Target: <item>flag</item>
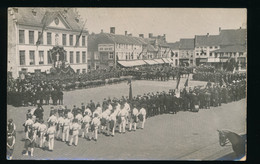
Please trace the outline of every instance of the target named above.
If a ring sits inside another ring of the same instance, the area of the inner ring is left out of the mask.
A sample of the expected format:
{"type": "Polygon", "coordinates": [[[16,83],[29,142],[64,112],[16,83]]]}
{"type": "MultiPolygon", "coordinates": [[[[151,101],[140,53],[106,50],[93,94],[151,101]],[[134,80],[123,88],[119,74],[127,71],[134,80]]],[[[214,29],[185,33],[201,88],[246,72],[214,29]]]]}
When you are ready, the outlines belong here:
{"type": "Polygon", "coordinates": [[[176,89],[178,89],[180,81],[180,74],[178,69],[177,76],[177,80],[176,89]]]}
{"type": "Polygon", "coordinates": [[[85,25],[87,21],[87,19],[86,19],[80,32],[79,36],[76,41],[76,43],[74,47],[77,47],[79,42],[79,40],[81,36],[84,29],[85,25]]]}
{"type": "Polygon", "coordinates": [[[129,100],[132,100],[132,90],[131,79],[129,79],[127,83],[128,85],[129,83],[129,100]]]}
{"type": "Polygon", "coordinates": [[[37,47],[40,43],[41,38],[42,40],[43,34],[43,33],[48,24],[53,20],[55,16],[57,16],[58,13],[56,12],[52,12],[46,11],[43,18],[42,17],[41,23],[43,24],[42,29],[40,36],[39,35],[36,43],[36,45],[37,47]]]}
{"type": "Polygon", "coordinates": [[[186,88],[188,85],[188,77],[184,85],[186,88]]]}

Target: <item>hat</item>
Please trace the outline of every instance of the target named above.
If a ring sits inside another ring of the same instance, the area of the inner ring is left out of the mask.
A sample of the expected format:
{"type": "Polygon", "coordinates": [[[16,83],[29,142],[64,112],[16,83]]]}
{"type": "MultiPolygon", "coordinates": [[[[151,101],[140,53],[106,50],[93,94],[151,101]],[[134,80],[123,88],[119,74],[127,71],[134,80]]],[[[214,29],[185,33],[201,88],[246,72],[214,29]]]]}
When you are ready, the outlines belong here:
{"type": "Polygon", "coordinates": [[[13,122],[13,119],[12,118],[8,120],[9,123],[13,122]]]}

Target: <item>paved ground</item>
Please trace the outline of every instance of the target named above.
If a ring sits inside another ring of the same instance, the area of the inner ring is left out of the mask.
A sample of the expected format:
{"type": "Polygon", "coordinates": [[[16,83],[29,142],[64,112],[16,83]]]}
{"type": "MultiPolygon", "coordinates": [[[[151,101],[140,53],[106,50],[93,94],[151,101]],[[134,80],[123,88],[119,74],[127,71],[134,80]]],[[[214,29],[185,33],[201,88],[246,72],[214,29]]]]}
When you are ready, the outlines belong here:
{"type": "MultiPolygon", "coordinates": [[[[55,141],[54,152],[44,151],[36,147],[34,157],[28,157],[22,156],[24,141],[23,142],[24,135],[22,123],[25,121],[25,114],[28,108],[24,107],[15,108],[11,106],[7,106],[7,118],[13,118],[17,126],[17,139],[14,154],[14,159],[155,159],[188,160],[215,160],[233,152],[231,146],[223,147],[219,146],[217,129],[228,129],[237,133],[242,134],[246,134],[246,101],[244,99],[237,102],[222,105],[221,107],[201,110],[197,113],[187,112],[180,112],[175,115],[170,114],[166,114],[149,118],[146,123],[144,130],[139,129],[135,132],[126,132],[126,134],[120,134],[116,133],[115,137],[107,137],[100,134],[98,142],[84,140],[80,138],[78,146],[69,147],[64,143],[59,141],[55,141]]],[[[96,102],[101,101],[109,96],[114,97],[128,96],[128,85],[124,83],[113,85],[69,92],[64,93],[64,101],[70,108],[73,105],[80,105],[81,102],[87,102],[91,99],[96,102]]],[[[142,93],[161,91],[167,91],[177,85],[175,81],[164,82],[152,81],[134,81],[132,84],[134,96],[142,93]]],[[[188,85],[198,85],[205,84],[205,82],[190,81],[188,85]]],[[[45,111],[45,115],[48,115],[50,106],[44,106],[45,111]]],[[[182,79],[180,86],[182,86],[186,79],[182,79]]]]}

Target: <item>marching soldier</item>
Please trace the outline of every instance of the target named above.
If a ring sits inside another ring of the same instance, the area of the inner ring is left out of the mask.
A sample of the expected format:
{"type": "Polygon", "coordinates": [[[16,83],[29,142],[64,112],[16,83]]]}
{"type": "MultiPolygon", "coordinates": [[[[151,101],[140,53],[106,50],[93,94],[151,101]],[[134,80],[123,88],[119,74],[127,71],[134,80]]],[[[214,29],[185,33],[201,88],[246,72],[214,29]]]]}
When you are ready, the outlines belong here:
{"type": "Polygon", "coordinates": [[[35,146],[39,146],[38,141],[38,137],[40,140],[40,135],[39,126],[41,125],[40,122],[39,118],[37,118],[35,122],[32,126],[34,130],[35,136],[35,146]]]}
{"type": "Polygon", "coordinates": [[[57,131],[56,138],[57,140],[61,140],[62,138],[62,136],[61,136],[63,132],[64,128],[64,117],[62,112],[61,114],[60,112],[59,117],[57,121],[56,130],[57,131]]]}
{"type": "Polygon", "coordinates": [[[144,124],[146,120],[146,109],[145,111],[144,107],[142,107],[139,112],[138,117],[141,122],[142,122],[141,129],[144,129],[144,124]]]}
{"type": "MultiPolygon", "coordinates": [[[[64,141],[69,142],[69,129],[71,121],[72,118],[69,118],[68,113],[66,113],[65,116],[63,127],[62,135],[62,139],[63,143],[64,141]]],[[[71,112],[71,116],[74,116],[72,114],[71,112]]]]}
{"type": "Polygon", "coordinates": [[[95,112],[94,117],[92,120],[91,125],[92,137],[92,139],[93,137],[96,142],[98,138],[98,128],[100,125],[100,119],[98,118],[98,114],[96,113],[95,112]]]}
{"type": "Polygon", "coordinates": [[[44,143],[45,143],[45,134],[47,131],[47,126],[45,125],[43,120],[40,120],[40,124],[38,128],[38,132],[40,135],[39,139],[40,137],[40,142],[39,147],[42,148],[44,143]]]}
{"type": "Polygon", "coordinates": [[[138,122],[138,113],[139,115],[138,109],[137,109],[135,104],[134,104],[131,117],[132,117],[132,122],[131,121],[130,124],[130,130],[129,128],[130,132],[132,128],[132,123],[134,124],[134,129],[132,130],[136,131],[136,127],[138,122]]]}
{"type": "Polygon", "coordinates": [[[82,137],[83,139],[86,135],[87,136],[89,140],[89,136],[87,135],[89,135],[89,131],[91,119],[90,114],[89,116],[88,112],[86,112],[84,117],[83,118],[82,123],[83,121],[82,131],[83,129],[82,133],[82,137]]]}
{"type": "Polygon", "coordinates": [[[49,117],[47,121],[48,123],[48,127],[53,126],[55,126],[57,122],[57,118],[54,113],[54,111],[50,117],[49,117]]]}
{"type": "Polygon", "coordinates": [[[49,151],[53,151],[54,147],[54,139],[56,131],[56,128],[55,123],[57,122],[51,121],[50,122],[50,127],[48,128],[46,133],[48,137],[48,145],[49,151]]]}
{"type": "Polygon", "coordinates": [[[80,126],[78,123],[78,120],[75,118],[72,123],[70,127],[71,133],[70,132],[71,137],[69,145],[70,147],[72,144],[74,139],[74,145],[77,146],[78,142],[78,138],[80,126]]]}

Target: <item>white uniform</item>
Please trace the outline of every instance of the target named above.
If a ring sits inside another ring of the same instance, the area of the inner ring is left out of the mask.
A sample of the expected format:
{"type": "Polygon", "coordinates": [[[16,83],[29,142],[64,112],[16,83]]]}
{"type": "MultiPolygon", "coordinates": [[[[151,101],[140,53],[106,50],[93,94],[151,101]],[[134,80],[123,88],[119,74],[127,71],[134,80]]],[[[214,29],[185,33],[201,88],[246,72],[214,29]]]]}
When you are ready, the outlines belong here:
{"type": "Polygon", "coordinates": [[[98,138],[98,135],[97,134],[98,128],[100,124],[100,119],[97,117],[93,118],[93,119],[91,123],[91,126],[94,126],[94,132],[93,130],[94,136],[94,137],[97,141],[98,138]]]}
{"type": "Polygon", "coordinates": [[[116,119],[117,113],[113,112],[115,113],[112,113],[109,117],[109,121],[113,121],[114,125],[112,128],[111,126],[112,130],[112,136],[114,136],[115,132],[116,123],[116,119]]]}
{"type": "Polygon", "coordinates": [[[141,108],[139,112],[139,115],[140,113],[143,117],[142,126],[141,128],[143,129],[144,128],[144,124],[146,120],[146,110],[143,108],[141,108]]]}
{"type": "Polygon", "coordinates": [[[64,123],[64,118],[63,117],[59,117],[57,121],[58,125],[57,124],[58,128],[58,131],[56,137],[59,138],[60,138],[61,133],[62,135],[62,130],[64,123]]]}
{"type": "Polygon", "coordinates": [[[69,129],[71,122],[69,118],[65,118],[64,120],[63,131],[62,137],[62,141],[67,141],[68,143],[69,139],[69,129]]]}
{"type": "Polygon", "coordinates": [[[74,114],[73,116],[72,112],[68,112],[68,118],[72,123],[73,118],[74,120],[74,114]]]}
{"type": "Polygon", "coordinates": [[[90,126],[91,118],[89,115],[87,115],[83,117],[82,121],[85,126],[82,132],[82,139],[85,135],[84,134],[86,133],[86,136],[88,134],[90,126]]]}
{"type": "Polygon", "coordinates": [[[38,129],[40,133],[40,142],[39,147],[42,147],[45,141],[45,134],[47,130],[47,126],[46,125],[42,123],[42,124],[39,125],[38,129]]]}
{"type": "Polygon", "coordinates": [[[49,136],[49,150],[53,150],[54,148],[54,138],[56,131],[56,130],[55,126],[50,126],[52,127],[48,128],[47,133],[49,136]]]}
{"type": "Polygon", "coordinates": [[[76,123],[72,123],[72,126],[71,124],[70,128],[73,132],[71,137],[69,145],[72,145],[73,141],[74,138],[74,143],[76,147],[78,143],[78,137],[80,126],[79,124],[75,122],[76,123]]]}
{"type": "Polygon", "coordinates": [[[122,132],[125,133],[126,120],[127,114],[128,113],[126,109],[124,108],[119,112],[119,116],[121,117],[121,122],[119,126],[119,131],[121,134],[121,130],[122,128],[122,132]]]}
{"type": "Polygon", "coordinates": [[[92,113],[90,109],[88,108],[86,108],[84,112],[84,116],[86,112],[87,114],[88,112],[88,114],[91,118],[92,114],[92,113]]]}
{"type": "Polygon", "coordinates": [[[137,122],[138,117],[137,119],[137,117],[139,113],[137,108],[134,108],[132,112],[133,119],[134,125],[134,130],[136,130],[137,122]]]}
{"type": "Polygon", "coordinates": [[[52,125],[53,123],[53,125],[57,123],[57,119],[58,120],[56,116],[52,115],[52,117],[51,115],[47,121],[49,124],[50,125],[52,125]]]}

